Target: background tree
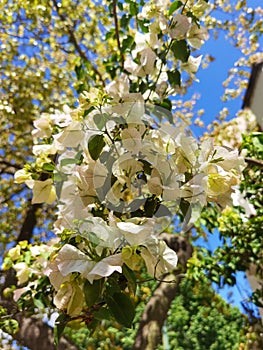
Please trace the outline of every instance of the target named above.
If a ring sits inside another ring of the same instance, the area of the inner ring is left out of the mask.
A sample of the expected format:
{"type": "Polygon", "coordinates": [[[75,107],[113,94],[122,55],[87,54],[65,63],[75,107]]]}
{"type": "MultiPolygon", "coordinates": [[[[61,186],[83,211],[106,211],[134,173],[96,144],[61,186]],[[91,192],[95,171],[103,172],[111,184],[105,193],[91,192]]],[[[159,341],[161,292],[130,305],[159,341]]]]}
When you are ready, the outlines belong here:
{"type": "MultiPolygon", "coordinates": [[[[51,112],[62,107],[66,103],[74,107],[76,91],[88,90],[92,86],[103,86],[108,80],[112,80],[120,72],[124,56],[129,53],[133,44],[132,32],[125,36],[133,16],[137,15],[139,7],[137,3],[132,1],[95,4],[91,1],[57,2],[43,2],[7,1],[1,3],[1,46],[3,50],[1,57],[1,133],[2,149],[0,155],[1,187],[1,245],[2,253],[15,242],[26,240],[33,242],[48,239],[51,235],[48,224],[54,220],[54,211],[52,207],[40,204],[30,204],[31,192],[25,187],[13,183],[14,172],[22,168],[24,164],[33,160],[31,151],[32,145],[31,132],[33,128],[33,122],[41,112],[51,112]],[[105,40],[100,40],[103,34],[105,40]]],[[[240,96],[246,86],[249,71],[243,68],[253,63],[259,56],[258,43],[262,28],[261,9],[250,9],[245,2],[240,1],[233,5],[229,2],[214,2],[210,15],[206,17],[206,25],[212,33],[223,29],[242,53],[242,57],[235,68],[230,72],[229,79],[225,82],[227,86],[225,99],[240,96]],[[217,20],[217,10],[224,12],[224,20],[217,20]]],[[[33,337],[35,325],[21,313],[14,313],[15,317],[26,324],[30,321],[32,333],[27,333],[23,325],[15,336],[21,342],[32,348],[37,347],[40,340],[33,337]]],[[[193,104],[177,98],[176,103],[182,108],[177,110],[177,116],[181,117],[187,115],[189,121],[193,114],[193,104]]],[[[6,297],[2,304],[12,313],[14,305],[6,297]]],[[[5,281],[5,287],[14,284],[13,276],[9,272],[5,281]]],[[[181,94],[192,82],[192,78],[182,81],[181,94]]],[[[44,327],[42,323],[40,332],[44,338],[44,327]]],[[[143,26],[138,17],[137,26],[143,26]]],[[[49,342],[46,348],[52,348],[49,342]]],[[[256,230],[256,241],[259,236],[256,230]]]]}

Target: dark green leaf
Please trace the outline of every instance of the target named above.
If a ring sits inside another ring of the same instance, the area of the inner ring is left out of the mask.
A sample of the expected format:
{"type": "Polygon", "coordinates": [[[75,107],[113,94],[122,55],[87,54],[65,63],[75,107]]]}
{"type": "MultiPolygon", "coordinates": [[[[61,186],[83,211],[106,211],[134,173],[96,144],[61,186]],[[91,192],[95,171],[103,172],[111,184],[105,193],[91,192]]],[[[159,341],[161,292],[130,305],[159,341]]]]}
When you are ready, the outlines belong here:
{"type": "Polygon", "coordinates": [[[119,9],[122,11],[123,11],[123,6],[122,2],[119,1],[118,4],[119,9]]]}
{"type": "Polygon", "coordinates": [[[180,73],[177,69],[173,71],[169,71],[167,72],[168,78],[168,80],[172,87],[180,86],[181,84],[181,75],[180,73]]]}
{"type": "Polygon", "coordinates": [[[117,322],[118,322],[126,327],[130,328],[135,315],[135,307],[133,302],[129,297],[129,296],[123,293],[115,293],[111,298],[111,296],[106,299],[106,301],[112,314],[115,318],[117,322]]]}
{"type": "Polygon", "coordinates": [[[125,14],[121,17],[120,24],[121,28],[126,29],[127,29],[127,28],[129,24],[130,18],[131,17],[126,14],[125,14]]]}
{"type": "Polygon", "coordinates": [[[86,302],[89,307],[94,305],[101,295],[102,290],[104,283],[104,279],[100,279],[98,280],[94,280],[93,284],[92,284],[87,280],[85,281],[84,286],[84,293],[86,302]]]}
{"type": "Polygon", "coordinates": [[[91,108],[85,110],[83,116],[84,118],[96,108],[93,106],[89,107],[91,108]]]}
{"type": "Polygon", "coordinates": [[[129,47],[130,49],[134,41],[134,38],[131,36],[127,36],[124,40],[123,38],[121,50],[123,52],[125,52],[129,47]]]}
{"type": "Polygon", "coordinates": [[[85,69],[84,71],[83,66],[82,64],[78,66],[75,66],[75,72],[78,80],[81,80],[85,75],[85,69]]]}
{"type": "Polygon", "coordinates": [[[147,21],[137,19],[137,22],[139,26],[143,33],[147,33],[149,32],[148,23],[147,21]]]}
{"type": "MultiPolygon", "coordinates": [[[[161,102],[160,106],[170,111],[172,110],[172,102],[168,99],[164,99],[162,103],[161,102]]],[[[167,115],[166,116],[167,118],[167,115]]]]}
{"type": "Polygon", "coordinates": [[[188,59],[190,55],[190,50],[188,45],[187,44],[186,40],[180,40],[178,41],[174,41],[171,47],[171,49],[175,57],[183,62],[187,62],[188,59]]]}
{"type": "Polygon", "coordinates": [[[122,270],[123,268],[123,273],[126,279],[127,279],[128,285],[129,290],[134,294],[135,294],[137,285],[136,281],[136,277],[133,271],[125,264],[123,264],[122,270]]]}
{"type": "Polygon", "coordinates": [[[190,208],[190,203],[187,201],[183,199],[182,199],[180,203],[180,209],[184,217],[186,216],[188,211],[190,208]]]}
{"type": "Polygon", "coordinates": [[[68,321],[70,320],[70,317],[68,315],[64,314],[60,314],[57,318],[55,322],[54,333],[54,341],[55,345],[58,345],[60,337],[61,337],[68,321]]]}
{"type": "Polygon", "coordinates": [[[130,13],[132,16],[136,16],[138,14],[139,10],[138,4],[135,2],[130,2],[130,13]]]}
{"type": "Polygon", "coordinates": [[[154,214],[156,210],[158,203],[158,202],[157,198],[153,197],[149,197],[151,198],[147,198],[147,199],[144,206],[146,217],[152,217],[154,214]]]}
{"type": "Polygon", "coordinates": [[[90,155],[93,160],[97,160],[99,157],[103,148],[105,145],[104,136],[102,135],[95,135],[91,137],[88,143],[88,148],[90,155]]]}
{"type": "Polygon", "coordinates": [[[93,315],[96,320],[101,320],[99,321],[106,320],[111,320],[112,318],[112,316],[108,308],[103,307],[98,310],[99,311],[94,312],[94,314],[93,315]]]}
{"type": "Polygon", "coordinates": [[[171,5],[169,9],[168,16],[169,14],[169,16],[173,14],[174,12],[175,11],[183,5],[184,4],[180,1],[174,1],[171,5]]]}

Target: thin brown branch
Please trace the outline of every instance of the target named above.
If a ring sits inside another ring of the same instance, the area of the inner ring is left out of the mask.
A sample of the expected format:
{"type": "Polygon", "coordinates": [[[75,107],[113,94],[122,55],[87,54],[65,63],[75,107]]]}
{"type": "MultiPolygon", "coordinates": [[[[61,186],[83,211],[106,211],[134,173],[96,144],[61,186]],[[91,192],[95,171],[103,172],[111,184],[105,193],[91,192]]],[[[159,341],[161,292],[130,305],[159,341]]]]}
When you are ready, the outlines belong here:
{"type": "Polygon", "coordinates": [[[120,52],[121,57],[122,69],[124,66],[124,58],[123,53],[121,47],[119,31],[118,19],[117,12],[117,1],[115,0],[113,0],[113,13],[114,19],[115,31],[117,43],[119,52],[120,52]]]}
{"type": "Polygon", "coordinates": [[[247,163],[250,165],[255,165],[261,167],[263,167],[263,161],[260,161],[260,160],[248,157],[245,157],[246,164],[247,163]]]}
{"type": "Polygon", "coordinates": [[[74,31],[72,27],[67,23],[67,19],[66,18],[61,12],[56,0],[53,0],[53,3],[56,9],[58,15],[63,22],[64,22],[68,32],[69,38],[69,42],[73,45],[75,49],[78,53],[81,59],[85,61],[89,61],[90,64],[92,69],[95,73],[95,74],[99,76],[101,83],[102,81],[103,86],[105,86],[105,83],[103,78],[101,74],[97,68],[91,62],[91,61],[84,51],[82,50],[80,45],[74,33],[74,31]]]}

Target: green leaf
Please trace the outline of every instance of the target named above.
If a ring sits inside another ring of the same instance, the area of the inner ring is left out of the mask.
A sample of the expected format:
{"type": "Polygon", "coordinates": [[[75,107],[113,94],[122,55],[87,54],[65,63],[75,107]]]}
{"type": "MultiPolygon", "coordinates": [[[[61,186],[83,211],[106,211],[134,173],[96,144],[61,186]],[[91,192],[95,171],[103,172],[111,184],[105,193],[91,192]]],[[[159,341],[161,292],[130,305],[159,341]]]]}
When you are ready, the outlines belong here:
{"type": "Polygon", "coordinates": [[[54,333],[54,341],[55,345],[58,345],[60,337],[61,337],[65,328],[67,324],[70,319],[71,318],[67,315],[63,313],[57,317],[57,318],[55,322],[54,333]]]}
{"type": "Polygon", "coordinates": [[[85,75],[85,71],[82,64],[78,66],[75,66],[75,72],[78,80],[81,80],[85,75]]]}
{"type": "Polygon", "coordinates": [[[94,305],[101,295],[104,283],[104,279],[100,279],[98,280],[94,280],[93,284],[92,284],[87,280],[85,280],[84,287],[84,293],[86,302],[89,307],[94,305]]]}
{"type": "Polygon", "coordinates": [[[106,300],[107,303],[112,314],[115,318],[117,322],[125,326],[126,327],[130,328],[135,315],[135,307],[133,302],[129,297],[129,296],[123,293],[116,293],[112,295],[114,296],[109,296],[106,300]]]}
{"type": "Polygon", "coordinates": [[[148,24],[150,23],[146,22],[148,21],[142,20],[137,19],[137,22],[139,26],[143,33],[148,33],[149,31],[148,24]]]}
{"type": "Polygon", "coordinates": [[[48,163],[44,163],[42,169],[45,171],[53,171],[55,167],[53,164],[48,163]]]}
{"type": "Polygon", "coordinates": [[[40,292],[38,293],[34,296],[34,297],[33,301],[35,306],[40,309],[44,308],[46,306],[45,304],[45,300],[43,296],[43,294],[44,293],[40,292]]]}
{"type": "Polygon", "coordinates": [[[112,318],[112,316],[108,308],[103,307],[98,310],[99,311],[94,312],[93,317],[94,315],[94,319],[101,321],[106,320],[111,320],[112,318]]]}
{"type": "Polygon", "coordinates": [[[173,2],[169,9],[168,15],[170,16],[171,15],[179,8],[184,5],[183,4],[181,1],[176,1],[174,2],[173,2]]]}
{"type": "Polygon", "coordinates": [[[168,78],[168,80],[171,86],[173,87],[180,86],[181,84],[181,75],[180,73],[177,69],[173,71],[169,71],[167,72],[168,78]]]}
{"type": "Polygon", "coordinates": [[[178,41],[174,41],[171,47],[171,49],[174,55],[174,57],[182,61],[183,62],[187,62],[188,59],[190,55],[190,50],[188,45],[187,44],[186,40],[180,40],[178,41]]]}
{"type": "Polygon", "coordinates": [[[102,135],[95,135],[91,137],[88,143],[88,148],[90,155],[93,160],[97,160],[99,157],[103,148],[105,145],[104,136],[102,135]]]}
{"type": "Polygon", "coordinates": [[[99,130],[102,130],[105,126],[108,119],[108,115],[105,113],[101,113],[99,114],[95,114],[93,118],[95,123],[99,130]]]}
{"type": "Polygon", "coordinates": [[[180,203],[180,209],[184,217],[186,216],[188,211],[190,208],[190,203],[187,201],[183,199],[182,199],[180,203]]]}
{"type": "Polygon", "coordinates": [[[72,158],[65,158],[61,160],[60,165],[61,167],[71,164],[76,164],[78,163],[78,159],[72,158]]]}
{"type": "Polygon", "coordinates": [[[128,37],[127,35],[127,37],[123,39],[122,44],[121,51],[124,52],[129,48],[131,48],[132,44],[134,43],[134,39],[133,37],[129,35],[128,37]]]}
{"type": "Polygon", "coordinates": [[[127,29],[129,24],[130,18],[130,16],[126,14],[125,14],[121,17],[120,24],[121,28],[126,29],[127,29]]]}
{"type": "Polygon", "coordinates": [[[135,2],[130,2],[130,13],[132,16],[136,16],[138,14],[139,10],[138,4],[135,2]]]}
{"type": "Polygon", "coordinates": [[[19,327],[19,326],[18,322],[14,319],[8,319],[1,322],[0,321],[1,330],[9,334],[14,334],[18,331],[19,327]]]}
{"type": "Polygon", "coordinates": [[[125,278],[127,279],[129,291],[135,294],[137,286],[136,279],[136,277],[133,271],[125,264],[124,263],[122,268],[125,278]]]}

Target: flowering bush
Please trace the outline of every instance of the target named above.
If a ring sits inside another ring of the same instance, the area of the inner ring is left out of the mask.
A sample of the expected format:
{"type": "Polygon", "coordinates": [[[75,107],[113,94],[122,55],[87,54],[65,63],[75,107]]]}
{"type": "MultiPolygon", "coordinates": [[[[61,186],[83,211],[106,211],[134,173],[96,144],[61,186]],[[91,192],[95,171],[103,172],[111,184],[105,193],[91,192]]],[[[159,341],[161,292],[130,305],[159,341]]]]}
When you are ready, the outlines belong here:
{"type": "MultiPolygon", "coordinates": [[[[181,219],[183,231],[190,228],[207,202],[217,202],[222,208],[231,202],[232,187],[238,184],[241,171],[244,164],[237,151],[214,145],[213,140],[208,138],[199,145],[184,123],[174,118],[172,97],[180,91],[184,73],[193,80],[201,61],[201,56],[192,56],[190,51],[198,49],[207,38],[207,32],[199,23],[208,6],[206,0],[180,2],[150,1],[131,14],[139,23],[139,28],[135,33],[135,25],[119,47],[121,53],[120,74],[107,83],[105,87],[91,87],[80,94],[76,109],[65,106],[63,112],[44,113],[34,123],[33,137],[35,144],[32,151],[37,160],[15,174],[16,183],[25,183],[33,192],[32,204],[45,202],[50,204],[57,200],[57,219],[54,225],[54,231],[58,238],[57,242],[43,251],[41,269],[31,267],[19,258],[19,247],[12,248],[7,257],[6,267],[14,265],[20,285],[46,275],[52,285],[53,304],[62,311],[58,322],[64,322],[76,318],[84,321],[91,327],[98,321],[111,316],[126,326],[131,326],[134,315],[134,304],[132,298],[143,267],[155,278],[160,279],[177,266],[177,255],[160,237],[178,214],[181,219]],[[135,40],[128,41],[133,32],[135,40]]],[[[116,25],[115,29],[117,37],[120,33],[116,25]]],[[[21,294],[27,290],[22,286],[21,294]]]]}

